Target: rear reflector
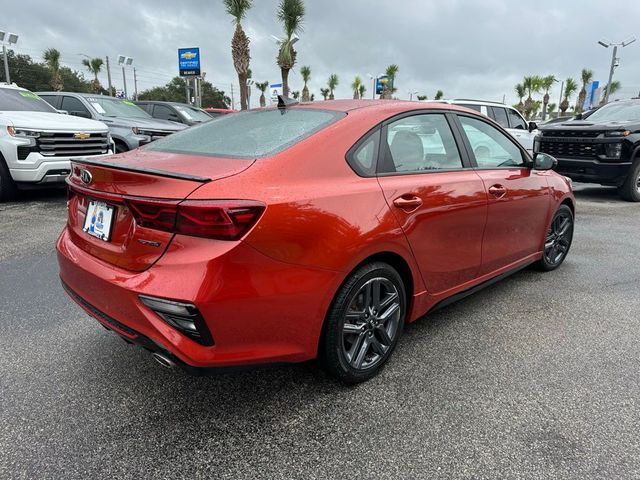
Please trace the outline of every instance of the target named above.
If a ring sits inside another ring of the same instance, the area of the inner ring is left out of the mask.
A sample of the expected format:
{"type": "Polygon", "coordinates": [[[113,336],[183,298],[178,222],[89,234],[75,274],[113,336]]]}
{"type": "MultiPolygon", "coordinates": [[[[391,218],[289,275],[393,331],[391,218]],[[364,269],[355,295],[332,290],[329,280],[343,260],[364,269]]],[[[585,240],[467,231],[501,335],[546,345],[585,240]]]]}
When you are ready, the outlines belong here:
{"type": "Polygon", "coordinates": [[[257,222],[265,208],[264,204],[257,202],[241,200],[189,201],[159,201],[148,199],[136,199],[126,198],[125,203],[129,208],[138,224],[145,227],[179,234],[224,240],[236,240],[240,238],[257,222]]]}

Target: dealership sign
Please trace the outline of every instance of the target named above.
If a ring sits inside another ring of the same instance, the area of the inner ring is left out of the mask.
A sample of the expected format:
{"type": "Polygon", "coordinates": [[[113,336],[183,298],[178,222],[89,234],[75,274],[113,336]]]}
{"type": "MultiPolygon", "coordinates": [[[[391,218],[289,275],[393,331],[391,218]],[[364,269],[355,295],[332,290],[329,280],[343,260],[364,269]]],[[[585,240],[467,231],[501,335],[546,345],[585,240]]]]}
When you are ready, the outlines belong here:
{"type": "Polygon", "coordinates": [[[193,48],[183,48],[178,50],[179,70],[179,76],[200,76],[201,72],[200,57],[200,52],[198,46],[193,48]]]}

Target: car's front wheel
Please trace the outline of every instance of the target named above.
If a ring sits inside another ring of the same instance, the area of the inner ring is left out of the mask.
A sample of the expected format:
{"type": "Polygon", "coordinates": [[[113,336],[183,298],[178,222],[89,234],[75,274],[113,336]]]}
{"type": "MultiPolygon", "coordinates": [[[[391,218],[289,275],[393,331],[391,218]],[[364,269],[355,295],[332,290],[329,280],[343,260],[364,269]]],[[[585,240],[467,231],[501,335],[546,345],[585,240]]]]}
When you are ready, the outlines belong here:
{"type": "Polygon", "coordinates": [[[17,188],[10,174],[9,170],[1,156],[0,157],[0,202],[9,201],[14,200],[17,195],[17,188]]]}
{"type": "Polygon", "coordinates": [[[565,259],[568,253],[572,243],[574,227],[574,218],[572,210],[566,205],[561,205],[555,214],[548,229],[545,241],[543,255],[542,259],[536,264],[539,270],[546,271],[550,271],[559,267],[565,259]]]}
{"type": "Polygon", "coordinates": [[[638,159],[632,166],[626,179],[624,184],[619,189],[619,193],[622,198],[628,201],[636,202],[640,202],[640,159],[638,159]]]}
{"type": "Polygon", "coordinates": [[[387,361],[391,355],[402,332],[406,314],[406,297],[404,284],[398,272],[388,264],[380,262],[374,262],[363,266],[350,275],[338,292],[332,304],[326,321],[319,355],[329,373],[346,383],[358,383],[373,377],[387,361]]]}

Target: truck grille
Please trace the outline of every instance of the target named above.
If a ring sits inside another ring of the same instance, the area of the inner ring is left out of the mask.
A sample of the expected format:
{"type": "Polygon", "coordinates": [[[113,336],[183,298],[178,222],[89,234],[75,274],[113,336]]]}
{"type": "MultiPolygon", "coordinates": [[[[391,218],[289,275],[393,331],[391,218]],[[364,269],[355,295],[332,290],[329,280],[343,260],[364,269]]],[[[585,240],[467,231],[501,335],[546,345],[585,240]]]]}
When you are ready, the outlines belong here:
{"type": "Polygon", "coordinates": [[[594,143],[580,143],[558,142],[548,141],[543,138],[540,147],[540,151],[551,155],[558,158],[564,158],[568,157],[579,158],[594,158],[600,153],[601,145],[594,143]]]}
{"type": "Polygon", "coordinates": [[[584,130],[554,130],[551,132],[546,133],[546,135],[555,137],[570,138],[595,138],[603,132],[584,130]]]}
{"type": "Polygon", "coordinates": [[[108,133],[90,133],[85,139],[76,138],[77,134],[72,133],[44,132],[37,138],[37,149],[42,155],[55,157],[64,156],[83,156],[104,154],[108,153],[109,145],[108,133]]]}

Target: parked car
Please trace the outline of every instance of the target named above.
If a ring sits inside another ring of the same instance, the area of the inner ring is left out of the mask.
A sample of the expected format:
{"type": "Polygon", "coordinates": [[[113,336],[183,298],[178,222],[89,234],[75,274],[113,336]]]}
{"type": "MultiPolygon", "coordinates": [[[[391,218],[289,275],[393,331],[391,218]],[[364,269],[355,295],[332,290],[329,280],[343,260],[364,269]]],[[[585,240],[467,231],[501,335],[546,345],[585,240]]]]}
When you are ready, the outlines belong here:
{"type": "Polygon", "coordinates": [[[95,119],[103,122],[108,126],[115,145],[116,152],[120,153],[137,148],[150,142],[184,129],[185,125],[166,120],[155,119],[145,111],[128,100],[108,96],[91,94],[66,92],[38,92],[38,95],[49,103],[55,108],[65,111],[72,116],[95,119]]]}
{"type": "Polygon", "coordinates": [[[61,114],[35,94],[16,85],[0,84],[0,202],[14,199],[18,190],[43,186],[64,185],[64,179],[70,172],[70,160],[79,157],[91,157],[113,153],[111,142],[107,126],[100,122],[61,114]]]}
{"type": "Polygon", "coordinates": [[[184,124],[188,126],[192,126],[203,122],[210,121],[211,117],[207,112],[200,108],[192,106],[187,104],[175,102],[153,101],[138,101],[134,103],[155,118],[184,124]]]}
{"type": "Polygon", "coordinates": [[[217,117],[228,114],[237,112],[237,110],[231,109],[217,108],[213,108],[209,107],[204,109],[211,117],[217,117]]]}
{"type": "Polygon", "coordinates": [[[543,270],[553,270],[563,263],[572,242],[574,201],[569,180],[551,170],[556,160],[543,153],[533,158],[502,127],[486,117],[452,105],[394,101],[340,100],[266,108],[231,115],[191,128],[109,161],[76,160],[69,181],[69,220],[57,243],[61,279],[68,294],[108,329],[150,350],[161,364],[198,372],[207,368],[320,359],[330,373],[347,383],[371,378],[391,356],[405,324],[532,264],[543,270]],[[492,143],[494,154],[479,158],[473,154],[476,142],[492,143]],[[417,131],[430,136],[428,151],[417,131]]]}
{"type": "Polygon", "coordinates": [[[542,126],[535,143],[535,150],[553,155],[558,159],[557,171],[577,182],[595,183],[617,187],[621,197],[629,201],[640,202],[640,128],[640,100],[615,101],[589,113],[588,118],[557,125],[542,126]]]}
{"type": "Polygon", "coordinates": [[[455,99],[451,100],[444,100],[444,102],[465,107],[479,112],[491,118],[501,125],[506,130],[531,154],[533,150],[533,143],[534,139],[537,134],[537,126],[535,122],[527,122],[517,109],[502,103],[478,100],[464,99],[455,99]]]}

